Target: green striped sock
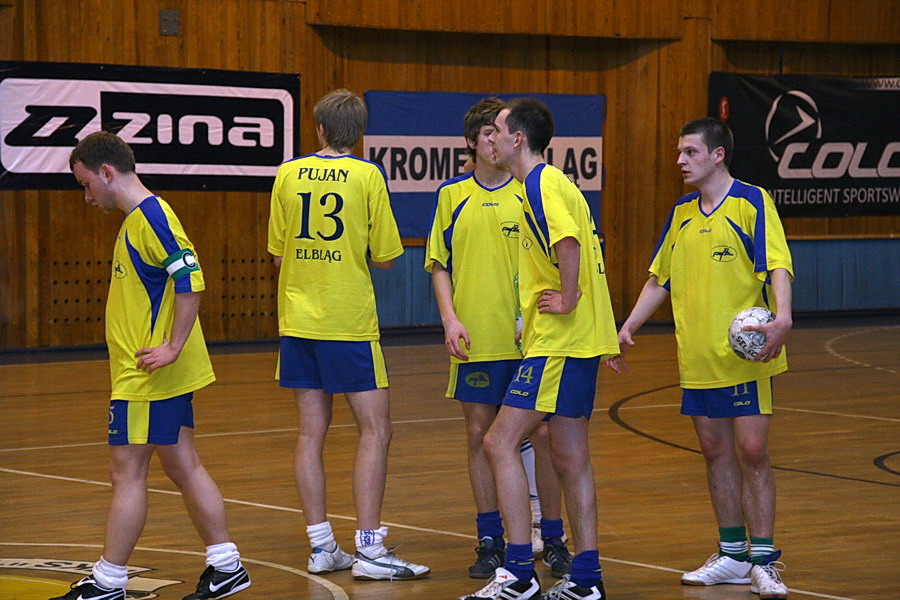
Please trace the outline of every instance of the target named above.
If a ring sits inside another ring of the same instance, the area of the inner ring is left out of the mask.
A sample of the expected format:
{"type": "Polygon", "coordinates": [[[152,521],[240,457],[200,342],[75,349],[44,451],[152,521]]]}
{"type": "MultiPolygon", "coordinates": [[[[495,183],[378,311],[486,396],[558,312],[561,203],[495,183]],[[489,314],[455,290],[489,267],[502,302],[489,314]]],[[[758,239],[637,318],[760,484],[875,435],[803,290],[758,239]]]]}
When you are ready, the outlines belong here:
{"type": "Polygon", "coordinates": [[[773,538],[750,537],[751,561],[754,565],[763,563],[762,558],[774,552],[774,545],[773,538]]]}
{"type": "Polygon", "coordinates": [[[738,561],[746,561],[748,558],[748,547],[747,536],[745,527],[739,527],[719,528],[719,534],[720,538],[719,547],[719,555],[726,556],[738,561]]]}

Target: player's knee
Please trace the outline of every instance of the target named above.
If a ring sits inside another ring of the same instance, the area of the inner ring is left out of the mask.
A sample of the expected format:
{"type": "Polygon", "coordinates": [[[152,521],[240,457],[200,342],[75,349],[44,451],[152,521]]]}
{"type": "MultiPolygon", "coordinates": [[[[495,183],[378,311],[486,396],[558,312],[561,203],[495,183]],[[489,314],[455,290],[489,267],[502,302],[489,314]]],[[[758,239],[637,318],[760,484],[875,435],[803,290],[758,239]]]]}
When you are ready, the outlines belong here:
{"type": "Polygon", "coordinates": [[[742,464],[755,468],[768,466],[769,456],[767,445],[763,442],[754,442],[745,442],[737,448],[737,454],[739,459],[742,464]]]}
{"type": "Polygon", "coordinates": [[[715,460],[721,458],[726,457],[734,452],[734,450],[730,443],[725,439],[717,436],[700,436],[698,440],[700,444],[701,451],[707,460],[715,460]]]}

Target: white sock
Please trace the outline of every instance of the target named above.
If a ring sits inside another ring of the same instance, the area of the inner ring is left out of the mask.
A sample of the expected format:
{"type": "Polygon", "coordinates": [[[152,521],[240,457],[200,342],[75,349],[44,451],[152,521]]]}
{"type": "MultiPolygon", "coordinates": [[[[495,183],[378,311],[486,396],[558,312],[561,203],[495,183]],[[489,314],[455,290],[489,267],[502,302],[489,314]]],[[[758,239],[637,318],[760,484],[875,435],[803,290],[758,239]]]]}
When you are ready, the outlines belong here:
{"type": "Polygon", "coordinates": [[[520,453],[525,471],[528,484],[532,510],[532,522],[540,522],[541,516],[541,511],[538,499],[538,495],[535,472],[535,457],[533,445],[528,438],[524,438],[520,446],[520,453]]]}
{"type": "Polygon", "coordinates": [[[229,542],[211,545],[206,547],[206,564],[219,571],[232,572],[237,571],[241,566],[240,555],[235,544],[229,542]]]}
{"type": "Polygon", "coordinates": [[[356,530],[355,539],[357,550],[365,556],[372,559],[378,558],[387,553],[387,549],[384,547],[383,543],[388,531],[387,527],[383,526],[375,530],[356,530]]]}
{"type": "Polygon", "coordinates": [[[92,576],[94,580],[100,587],[108,589],[125,589],[128,579],[126,566],[122,566],[111,563],[101,556],[99,560],[93,565],[92,572],[92,576]]]}
{"type": "Polygon", "coordinates": [[[321,548],[328,552],[333,552],[337,546],[333,533],[332,527],[329,521],[324,522],[306,527],[306,531],[312,548],[321,548]]]}

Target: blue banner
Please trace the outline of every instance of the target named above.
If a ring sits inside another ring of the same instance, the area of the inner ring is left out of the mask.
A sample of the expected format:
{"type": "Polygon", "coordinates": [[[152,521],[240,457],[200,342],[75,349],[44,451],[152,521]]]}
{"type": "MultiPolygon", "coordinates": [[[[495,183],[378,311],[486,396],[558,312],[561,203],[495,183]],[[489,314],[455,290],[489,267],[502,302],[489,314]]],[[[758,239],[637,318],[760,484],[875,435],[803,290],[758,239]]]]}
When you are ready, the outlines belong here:
{"type": "Polygon", "coordinates": [[[363,157],[382,166],[387,174],[393,209],[403,238],[426,238],[431,223],[435,190],[445,181],[460,174],[467,158],[462,119],[469,108],[484,98],[495,95],[507,101],[522,96],[536,97],[545,102],[554,115],[555,133],[545,154],[547,161],[565,172],[581,190],[589,204],[596,223],[600,224],[600,201],[603,178],[602,161],[602,139],[606,110],[606,95],[457,93],[447,92],[403,92],[369,91],[364,94],[369,113],[369,124],[365,135],[363,157]]]}

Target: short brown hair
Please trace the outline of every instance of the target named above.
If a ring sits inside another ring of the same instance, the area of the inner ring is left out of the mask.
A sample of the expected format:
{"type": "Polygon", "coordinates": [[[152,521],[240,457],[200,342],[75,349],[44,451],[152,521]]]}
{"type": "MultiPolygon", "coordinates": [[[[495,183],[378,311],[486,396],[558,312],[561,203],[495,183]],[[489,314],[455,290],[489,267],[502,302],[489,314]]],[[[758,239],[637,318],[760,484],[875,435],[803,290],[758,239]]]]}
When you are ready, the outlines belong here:
{"type": "Polygon", "coordinates": [[[134,154],[130,146],[115,134],[105,131],[99,131],[88,135],[80,141],[70,154],[69,161],[70,170],[74,169],[75,163],[80,162],[87,168],[93,172],[98,172],[102,164],[109,164],[121,173],[129,173],[134,172],[136,167],[134,154]]]}
{"type": "MultiPolygon", "coordinates": [[[[490,97],[482,100],[470,108],[467,112],[464,118],[464,126],[465,138],[473,143],[477,142],[477,139],[482,127],[489,125],[493,125],[498,114],[506,107],[506,103],[496,97],[490,97]]],[[[474,163],[477,159],[475,150],[467,144],[466,151],[474,163]]]]}
{"type": "Polygon", "coordinates": [[[542,154],[547,147],[554,133],[554,124],[552,113],[543,101],[531,97],[515,98],[508,104],[509,112],[506,118],[506,124],[510,133],[521,131],[525,136],[529,149],[533,152],[542,154]]]}
{"type": "Polygon", "coordinates": [[[699,134],[703,143],[707,146],[708,153],[721,146],[723,147],[724,153],[723,161],[726,167],[730,167],[731,161],[733,156],[734,146],[733,134],[729,127],[719,120],[709,117],[703,117],[689,122],[683,126],[679,133],[679,137],[683,137],[687,135],[699,134]]]}
{"type": "Polygon", "coordinates": [[[314,107],[313,114],[317,125],[322,125],[324,132],[324,140],[329,146],[338,151],[347,151],[353,148],[365,132],[367,125],[367,109],[362,99],[357,95],[346,89],[337,89],[320,98],[314,107]]]}

